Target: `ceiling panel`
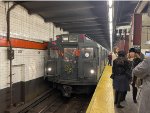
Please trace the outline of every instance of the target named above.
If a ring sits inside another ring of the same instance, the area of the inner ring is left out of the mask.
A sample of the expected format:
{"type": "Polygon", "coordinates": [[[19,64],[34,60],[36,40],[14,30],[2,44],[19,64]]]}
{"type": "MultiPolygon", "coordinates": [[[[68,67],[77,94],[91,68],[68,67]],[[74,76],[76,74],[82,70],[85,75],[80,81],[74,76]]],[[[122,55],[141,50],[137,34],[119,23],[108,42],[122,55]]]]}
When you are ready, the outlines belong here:
{"type": "Polygon", "coordinates": [[[44,21],[47,22],[53,22],[56,26],[68,31],[71,33],[79,33],[89,35],[92,39],[105,46],[105,48],[110,49],[109,33],[108,16],[108,7],[107,1],[35,1],[37,2],[25,1],[27,2],[16,1],[16,2],[24,7],[28,10],[29,14],[37,14],[43,17],[44,21]]]}

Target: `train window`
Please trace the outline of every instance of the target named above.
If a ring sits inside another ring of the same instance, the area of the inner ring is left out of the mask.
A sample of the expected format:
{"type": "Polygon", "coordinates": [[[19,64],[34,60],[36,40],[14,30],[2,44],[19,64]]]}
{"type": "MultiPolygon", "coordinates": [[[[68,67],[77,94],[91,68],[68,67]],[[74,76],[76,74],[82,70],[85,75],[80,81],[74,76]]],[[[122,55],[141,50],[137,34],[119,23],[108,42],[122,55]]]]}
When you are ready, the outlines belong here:
{"type": "Polygon", "coordinates": [[[58,58],[58,54],[57,50],[54,50],[50,49],[50,54],[51,58],[58,58]]]}
{"type": "Polygon", "coordinates": [[[68,42],[68,35],[63,35],[62,38],[63,43],[64,42],[68,42]]]}
{"type": "Polygon", "coordinates": [[[78,35],[69,35],[69,42],[78,42],[78,35]]]}
{"type": "Polygon", "coordinates": [[[66,61],[70,61],[75,59],[75,57],[74,53],[76,50],[76,48],[64,48],[64,60],[66,61]]]}
{"type": "Polygon", "coordinates": [[[82,54],[82,58],[93,58],[93,48],[82,48],[81,51],[82,54]]]}

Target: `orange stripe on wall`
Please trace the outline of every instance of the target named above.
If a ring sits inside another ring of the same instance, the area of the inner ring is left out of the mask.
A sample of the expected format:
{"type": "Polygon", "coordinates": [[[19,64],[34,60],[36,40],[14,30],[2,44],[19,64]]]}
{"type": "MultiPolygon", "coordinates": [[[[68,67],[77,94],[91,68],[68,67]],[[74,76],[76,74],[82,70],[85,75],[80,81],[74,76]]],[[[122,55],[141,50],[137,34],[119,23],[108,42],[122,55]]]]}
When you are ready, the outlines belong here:
{"type": "MultiPolygon", "coordinates": [[[[43,43],[31,41],[20,39],[11,38],[11,41],[12,47],[17,48],[21,48],[32,49],[36,49],[43,50],[47,49],[48,42],[47,44],[47,42],[43,43]]],[[[7,43],[7,38],[0,38],[0,47],[8,47],[9,45],[8,41],[7,43]]]]}

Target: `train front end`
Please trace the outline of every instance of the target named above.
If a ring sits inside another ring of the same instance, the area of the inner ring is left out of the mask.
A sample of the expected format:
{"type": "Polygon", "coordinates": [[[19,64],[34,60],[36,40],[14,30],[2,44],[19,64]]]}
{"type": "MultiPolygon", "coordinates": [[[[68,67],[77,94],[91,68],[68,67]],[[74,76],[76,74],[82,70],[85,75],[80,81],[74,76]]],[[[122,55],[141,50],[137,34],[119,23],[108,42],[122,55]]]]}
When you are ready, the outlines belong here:
{"type": "Polygon", "coordinates": [[[50,44],[49,54],[50,56],[48,60],[46,61],[45,66],[45,78],[54,83],[57,88],[61,90],[64,96],[70,96],[71,93],[88,93],[95,88],[100,76],[98,62],[99,64],[99,53],[98,48],[96,43],[92,41],[87,39],[85,35],[74,34],[71,34],[67,35],[63,35],[57,36],[57,40],[56,43],[50,44]],[[52,49],[55,44],[56,48],[52,50],[52,49]]]}

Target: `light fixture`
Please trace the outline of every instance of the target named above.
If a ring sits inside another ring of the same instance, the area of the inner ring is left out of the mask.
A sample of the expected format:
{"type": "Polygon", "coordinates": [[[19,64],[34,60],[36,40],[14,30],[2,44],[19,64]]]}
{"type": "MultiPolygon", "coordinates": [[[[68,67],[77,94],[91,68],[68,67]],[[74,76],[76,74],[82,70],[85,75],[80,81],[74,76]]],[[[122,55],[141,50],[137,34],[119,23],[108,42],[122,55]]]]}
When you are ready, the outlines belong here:
{"type": "Polygon", "coordinates": [[[112,52],[112,42],[113,28],[113,22],[112,24],[113,20],[112,22],[113,18],[113,13],[112,15],[113,11],[113,6],[112,8],[113,1],[112,0],[108,0],[109,8],[109,13],[108,11],[109,15],[108,13],[109,19],[109,27],[110,41],[110,48],[112,52]]]}
{"type": "Polygon", "coordinates": [[[48,69],[49,73],[52,69],[50,66],[48,69]]]}
{"type": "Polygon", "coordinates": [[[123,31],[121,34],[123,37],[125,35],[123,31]]]}
{"type": "Polygon", "coordinates": [[[109,7],[112,7],[112,0],[109,0],[109,7]]]}
{"type": "Polygon", "coordinates": [[[91,69],[90,72],[92,74],[94,74],[95,70],[94,72],[94,69],[91,69]]]}
{"type": "Polygon", "coordinates": [[[119,36],[121,34],[118,33],[115,35],[119,36]]]}

